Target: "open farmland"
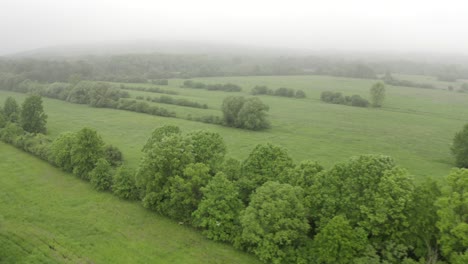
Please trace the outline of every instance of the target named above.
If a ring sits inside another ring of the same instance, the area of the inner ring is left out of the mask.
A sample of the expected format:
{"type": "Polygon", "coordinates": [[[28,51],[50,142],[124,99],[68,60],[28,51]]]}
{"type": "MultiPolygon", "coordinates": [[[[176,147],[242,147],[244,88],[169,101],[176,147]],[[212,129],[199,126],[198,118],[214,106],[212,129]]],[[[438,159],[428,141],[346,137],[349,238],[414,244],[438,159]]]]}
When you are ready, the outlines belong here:
{"type": "Polygon", "coordinates": [[[235,250],[230,246],[207,240],[198,232],[189,227],[180,226],[175,222],[144,209],[138,203],[121,200],[109,193],[96,192],[89,184],[7,144],[0,143],[0,207],[0,263],[258,263],[253,256],[235,250]]]}
{"type": "MultiPolygon", "coordinates": [[[[65,131],[76,131],[85,126],[96,128],[106,141],[119,147],[123,152],[128,163],[133,166],[137,165],[141,156],[140,150],[153,129],[168,123],[179,126],[184,130],[206,129],[220,133],[228,145],[228,156],[244,159],[255,144],[269,142],[286,147],[292,157],[298,161],[307,159],[319,161],[323,165],[328,166],[351,156],[367,153],[385,154],[394,157],[401,166],[408,169],[416,178],[429,177],[437,178],[445,174],[454,165],[449,150],[454,133],[460,129],[468,113],[468,95],[439,89],[434,90],[404,87],[387,86],[387,95],[382,109],[352,107],[324,103],[319,100],[321,91],[330,91],[341,92],[347,95],[358,94],[367,98],[370,86],[376,81],[322,76],[277,76],[271,77],[257,76],[255,77],[228,77],[193,79],[206,83],[233,83],[241,86],[244,91],[232,93],[186,88],[180,88],[184,80],[170,80],[169,85],[160,87],[178,92],[170,97],[182,98],[208,105],[209,109],[200,109],[171,105],[152,103],[176,112],[178,118],[168,118],[111,109],[100,109],[44,98],[46,112],[49,116],[48,125],[52,138],[65,131]],[[206,115],[214,115],[221,116],[220,106],[224,98],[230,95],[239,95],[250,96],[250,89],[256,85],[265,85],[273,89],[284,87],[304,90],[308,98],[300,99],[262,95],[258,97],[271,108],[269,112],[272,128],[259,132],[224,127],[181,119],[190,114],[194,117],[206,115]]],[[[8,96],[12,96],[21,101],[26,95],[1,91],[0,97],[2,101],[8,96]]],[[[160,94],[136,91],[130,91],[131,96],[160,96],[160,94]]],[[[152,86],[147,84],[132,84],[136,86],[152,86]]]]}

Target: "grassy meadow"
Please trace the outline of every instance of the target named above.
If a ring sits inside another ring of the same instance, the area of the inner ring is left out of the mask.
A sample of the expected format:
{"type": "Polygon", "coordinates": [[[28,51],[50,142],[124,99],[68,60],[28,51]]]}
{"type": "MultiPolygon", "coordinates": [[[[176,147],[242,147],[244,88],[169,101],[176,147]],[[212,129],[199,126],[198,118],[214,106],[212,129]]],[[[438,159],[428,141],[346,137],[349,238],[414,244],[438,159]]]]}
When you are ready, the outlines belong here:
{"type": "MultiPolygon", "coordinates": [[[[182,98],[208,105],[210,109],[200,109],[171,105],[152,103],[176,112],[178,117],[212,115],[221,115],[220,107],[223,99],[230,95],[240,95],[249,96],[250,89],[256,85],[265,85],[273,89],[284,87],[304,90],[308,97],[304,99],[287,98],[264,95],[259,96],[270,108],[269,112],[272,128],[265,131],[247,131],[180,119],[160,117],[111,109],[100,109],[44,98],[45,111],[49,115],[48,124],[49,132],[52,138],[65,131],[76,131],[85,126],[93,127],[98,130],[106,142],[116,145],[122,150],[129,165],[136,166],[141,156],[140,150],[153,129],[166,124],[178,125],[185,131],[200,129],[206,129],[220,133],[224,138],[228,147],[228,156],[244,159],[255,144],[269,142],[286,147],[293,158],[298,161],[307,159],[316,160],[327,167],[335,163],[356,155],[374,153],[389,155],[395,158],[402,167],[406,168],[418,179],[429,177],[437,178],[447,174],[453,163],[450,151],[450,145],[455,132],[461,129],[468,114],[468,94],[457,93],[440,89],[434,90],[415,88],[387,86],[386,97],[383,108],[379,109],[354,107],[322,103],[319,99],[321,92],[326,90],[342,92],[346,95],[358,94],[368,99],[369,88],[376,81],[324,76],[254,76],[252,77],[231,77],[199,78],[193,79],[206,83],[233,83],[244,87],[242,92],[230,93],[197,89],[181,88],[183,80],[170,80],[169,85],[160,87],[178,92],[173,98],[182,98]]],[[[0,96],[1,103],[8,96],[13,96],[22,102],[26,95],[1,91],[0,96]]],[[[136,91],[130,91],[131,96],[160,96],[160,94],[136,91]]],[[[436,82],[435,78],[424,77],[425,82],[436,82]]],[[[134,86],[152,86],[149,84],[133,84],[134,86]]]]}
{"type": "Polygon", "coordinates": [[[95,191],[89,183],[85,182],[9,145],[0,142],[0,263],[224,263],[259,263],[253,256],[234,250],[231,246],[218,243],[206,239],[198,232],[189,227],[180,226],[175,222],[144,209],[139,203],[120,200],[114,195],[95,191]]]}

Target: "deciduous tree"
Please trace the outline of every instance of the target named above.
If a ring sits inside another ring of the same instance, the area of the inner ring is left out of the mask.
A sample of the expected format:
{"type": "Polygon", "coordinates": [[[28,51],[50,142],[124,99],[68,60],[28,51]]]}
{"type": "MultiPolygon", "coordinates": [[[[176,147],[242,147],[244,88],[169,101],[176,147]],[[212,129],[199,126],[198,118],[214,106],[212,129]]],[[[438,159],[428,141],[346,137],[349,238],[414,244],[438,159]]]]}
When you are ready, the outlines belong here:
{"type": "Polygon", "coordinates": [[[42,98],[37,95],[31,95],[25,99],[22,105],[20,121],[22,128],[26,131],[32,133],[46,133],[46,124],[47,116],[44,111],[42,104],[42,98]]]}
{"type": "Polygon", "coordinates": [[[373,107],[381,107],[385,98],[385,85],[381,82],[377,82],[379,83],[376,83],[371,87],[370,92],[371,103],[373,107]]]}

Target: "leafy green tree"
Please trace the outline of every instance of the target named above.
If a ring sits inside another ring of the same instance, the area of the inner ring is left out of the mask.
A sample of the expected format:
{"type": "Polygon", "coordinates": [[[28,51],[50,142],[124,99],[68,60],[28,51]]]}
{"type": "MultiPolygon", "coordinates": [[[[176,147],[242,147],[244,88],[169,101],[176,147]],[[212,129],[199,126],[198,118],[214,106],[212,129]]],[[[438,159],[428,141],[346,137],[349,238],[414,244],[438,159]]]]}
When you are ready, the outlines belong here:
{"type": "Polygon", "coordinates": [[[234,182],[238,180],[241,176],[241,163],[236,159],[232,158],[229,158],[225,159],[221,167],[220,171],[224,173],[229,180],[234,182]]]}
{"type": "Polygon", "coordinates": [[[5,127],[7,123],[7,120],[5,115],[4,114],[2,109],[0,109],[0,129],[5,127]]]}
{"type": "Polygon", "coordinates": [[[14,144],[18,137],[24,134],[24,130],[18,125],[15,123],[7,123],[5,127],[4,128],[0,130],[0,139],[5,142],[8,143],[12,143],[14,144]]]}
{"type": "Polygon", "coordinates": [[[111,166],[115,167],[121,165],[123,161],[123,155],[121,151],[116,147],[111,145],[106,145],[104,148],[104,152],[105,158],[109,163],[111,166]]]}
{"type": "Polygon", "coordinates": [[[242,107],[239,111],[237,117],[236,126],[242,128],[253,130],[259,130],[271,127],[267,118],[266,112],[270,109],[267,105],[263,104],[259,98],[255,97],[254,98],[250,98],[246,100],[242,107]]]}
{"type": "Polygon", "coordinates": [[[243,201],[247,202],[251,193],[267,181],[275,181],[282,177],[282,174],[287,173],[287,170],[293,168],[294,164],[292,159],[287,152],[286,149],[268,143],[266,144],[258,144],[251,152],[242,165],[242,175],[238,183],[241,189],[241,196],[243,201]]]}
{"type": "Polygon", "coordinates": [[[455,135],[451,149],[452,153],[453,154],[455,158],[455,162],[457,167],[468,168],[468,124],[466,124],[461,131],[457,132],[455,135]]]}
{"type": "Polygon", "coordinates": [[[168,179],[168,185],[167,199],[162,200],[159,206],[162,213],[174,219],[181,221],[190,223],[192,220],[192,214],[197,208],[202,198],[201,188],[207,184],[211,177],[209,173],[209,167],[202,163],[194,163],[187,165],[187,166],[181,176],[177,175],[168,179]]]}
{"type": "Polygon", "coordinates": [[[19,118],[20,112],[19,106],[15,99],[12,97],[7,97],[4,104],[3,111],[7,121],[12,122],[17,122],[19,118]]]}
{"type": "Polygon", "coordinates": [[[227,126],[235,127],[239,127],[238,122],[238,115],[246,100],[244,97],[240,96],[229,96],[224,99],[222,105],[222,109],[224,121],[227,126]]]}
{"type": "Polygon", "coordinates": [[[349,162],[335,165],[331,170],[318,173],[314,183],[310,190],[311,196],[310,206],[313,213],[313,224],[322,229],[332,218],[338,214],[345,216],[353,227],[359,226],[367,233],[370,242],[381,256],[386,251],[385,260],[395,259],[390,261],[401,261],[407,248],[405,237],[408,232],[409,221],[407,212],[414,188],[413,184],[406,171],[398,168],[390,157],[375,155],[365,155],[353,158],[349,162]]]}
{"type": "Polygon", "coordinates": [[[263,186],[259,187],[253,195],[249,205],[242,213],[240,219],[242,230],[242,241],[248,251],[252,252],[256,255],[263,261],[271,263],[298,263],[297,254],[295,254],[297,248],[307,240],[307,233],[310,227],[306,217],[306,209],[303,203],[303,191],[300,187],[296,187],[286,184],[282,184],[275,182],[267,182],[263,186]]]}
{"type": "Polygon", "coordinates": [[[170,188],[169,180],[173,177],[182,175],[186,166],[194,161],[193,148],[190,138],[179,134],[173,134],[163,137],[160,141],[153,144],[147,149],[138,169],[137,176],[137,186],[141,189],[142,195],[143,205],[147,208],[166,214],[166,208],[162,206],[162,202],[169,198],[170,188]]]}
{"type": "Polygon", "coordinates": [[[441,235],[439,243],[441,247],[442,255],[450,261],[450,263],[465,263],[468,258],[468,169],[454,169],[447,177],[447,187],[443,190],[442,195],[437,201],[439,221],[436,223],[441,235]]]}
{"type": "Polygon", "coordinates": [[[139,196],[139,192],[137,186],[136,187],[135,173],[133,170],[124,166],[120,166],[117,170],[113,177],[112,184],[112,192],[120,198],[131,200],[137,200],[139,196]]]}
{"type": "Polygon", "coordinates": [[[150,150],[155,143],[159,142],[166,136],[174,134],[181,134],[180,128],[178,126],[170,125],[165,125],[161,127],[156,129],[155,129],[150,137],[147,141],[142,150],[144,152],[150,150]]]}
{"type": "Polygon", "coordinates": [[[436,263],[439,251],[438,246],[439,232],[436,226],[437,221],[438,221],[436,201],[441,195],[441,191],[436,181],[429,179],[423,183],[415,187],[411,201],[409,204],[408,213],[409,226],[408,229],[409,232],[406,239],[407,243],[411,246],[413,255],[420,259],[424,258],[429,263],[436,263]]]}
{"type": "Polygon", "coordinates": [[[20,120],[21,125],[25,131],[32,133],[41,133],[45,134],[46,130],[46,124],[47,116],[44,111],[42,104],[42,98],[37,95],[32,95],[28,97],[23,101],[20,120]]]}
{"type": "Polygon", "coordinates": [[[76,133],[66,132],[59,135],[52,143],[50,147],[50,156],[48,160],[65,171],[69,172],[73,172],[72,152],[71,152],[75,145],[77,140],[76,133]]]}
{"type": "Polygon", "coordinates": [[[73,167],[73,173],[83,179],[89,180],[89,174],[95,167],[97,162],[100,158],[104,158],[104,150],[103,152],[104,143],[102,139],[95,130],[88,128],[84,128],[76,133],[76,142],[73,146],[71,150],[71,155],[73,167]]]}
{"type": "Polygon", "coordinates": [[[213,177],[205,187],[201,188],[203,194],[203,198],[199,204],[197,209],[193,214],[194,221],[193,219],[194,226],[199,227],[204,229],[203,234],[209,238],[218,241],[231,242],[233,243],[240,233],[240,229],[239,216],[240,212],[243,208],[243,204],[239,198],[239,192],[235,184],[231,181],[222,173],[218,173],[213,177]]]}
{"type": "Polygon", "coordinates": [[[102,158],[100,158],[97,162],[95,167],[89,174],[90,181],[93,186],[96,190],[103,191],[109,190],[112,184],[112,178],[113,178],[111,165],[109,163],[106,159],[102,158]]]}
{"type": "Polygon", "coordinates": [[[357,258],[363,257],[363,253],[369,244],[367,240],[367,235],[365,231],[360,228],[353,228],[345,217],[341,215],[337,215],[328,222],[318,233],[314,238],[315,259],[319,263],[335,263],[339,264],[356,263],[357,258]]]}
{"type": "Polygon", "coordinates": [[[373,107],[381,107],[385,98],[385,85],[381,82],[377,82],[379,83],[376,83],[371,87],[370,92],[371,103],[373,107]]]}
{"type": "Polygon", "coordinates": [[[199,131],[195,131],[188,134],[191,140],[193,146],[194,158],[194,162],[199,163],[203,163],[210,167],[210,171],[216,171],[221,165],[224,159],[226,152],[226,146],[223,139],[219,133],[212,132],[201,130],[199,131]]]}

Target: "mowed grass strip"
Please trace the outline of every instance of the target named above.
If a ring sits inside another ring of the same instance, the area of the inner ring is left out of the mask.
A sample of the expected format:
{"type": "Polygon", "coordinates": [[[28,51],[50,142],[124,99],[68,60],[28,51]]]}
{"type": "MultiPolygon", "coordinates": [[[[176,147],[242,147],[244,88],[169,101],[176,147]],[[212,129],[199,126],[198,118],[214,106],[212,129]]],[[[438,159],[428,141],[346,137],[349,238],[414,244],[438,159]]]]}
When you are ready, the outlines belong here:
{"type": "Polygon", "coordinates": [[[59,170],[40,160],[9,145],[0,142],[0,263],[258,263],[254,257],[235,250],[230,246],[207,240],[198,232],[189,227],[181,226],[174,222],[144,209],[139,203],[120,200],[109,193],[101,193],[93,190],[89,184],[59,170]]]}
{"type": "MultiPolygon", "coordinates": [[[[269,113],[273,128],[259,132],[236,129],[173,118],[167,118],[111,109],[100,109],[44,98],[46,112],[49,116],[48,126],[52,138],[65,131],[76,131],[85,126],[97,129],[106,142],[113,144],[122,150],[129,165],[136,167],[141,157],[141,149],[154,128],[167,124],[178,125],[185,132],[197,129],[205,129],[220,133],[228,145],[228,156],[244,160],[255,144],[270,142],[287,148],[291,156],[297,161],[308,159],[317,161],[327,167],[356,155],[373,153],[392,156],[402,167],[406,168],[418,179],[429,177],[437,178],[447,174],[453,165],[453,159],[450,153],[450,147],[454,134],[462,128],[468,115],[468,95],[439,89],[433,90],[416,88],[387,86],[386,98],[382,109],[362,108],[329,104],[320,101],[320,93],[327,90],[341,92],[347,95],[358,94],[368,99],[370,86],[377,80],[369,80],[322,76],[253,76],[249,77],[232,77],[198,78],[194,79],[208,84],[219,83],[233,83],[242,86],[243,92],[233,93],[186,88],[179,88],[184,80],[169,80],[170,85],[163,88],[177,91],[180,97],[210,105],[210,109],[193,109],[186,107],[158,104],[162,107],[170,108],[183,117],[190,113],[194,116],[216,114],[221,115],[221,103],[224,98],[231,95],[249,96],[250,90],[256,85],[266,85],[272,89],[283,87],[304,90],[308,97],[304,99],[300,99],[261,95],[261,100],[271,107],[269,113]]],[[[8,96],[13,96],[21,101],[25,98],[23,94],[0,92],[0,103],[8,96]]],[[[129,91],[132,95],[155,96],[155,94],[129,91]]],[[[137,86],[152,86],[148,84],[133,84],[137,86]]]]}

